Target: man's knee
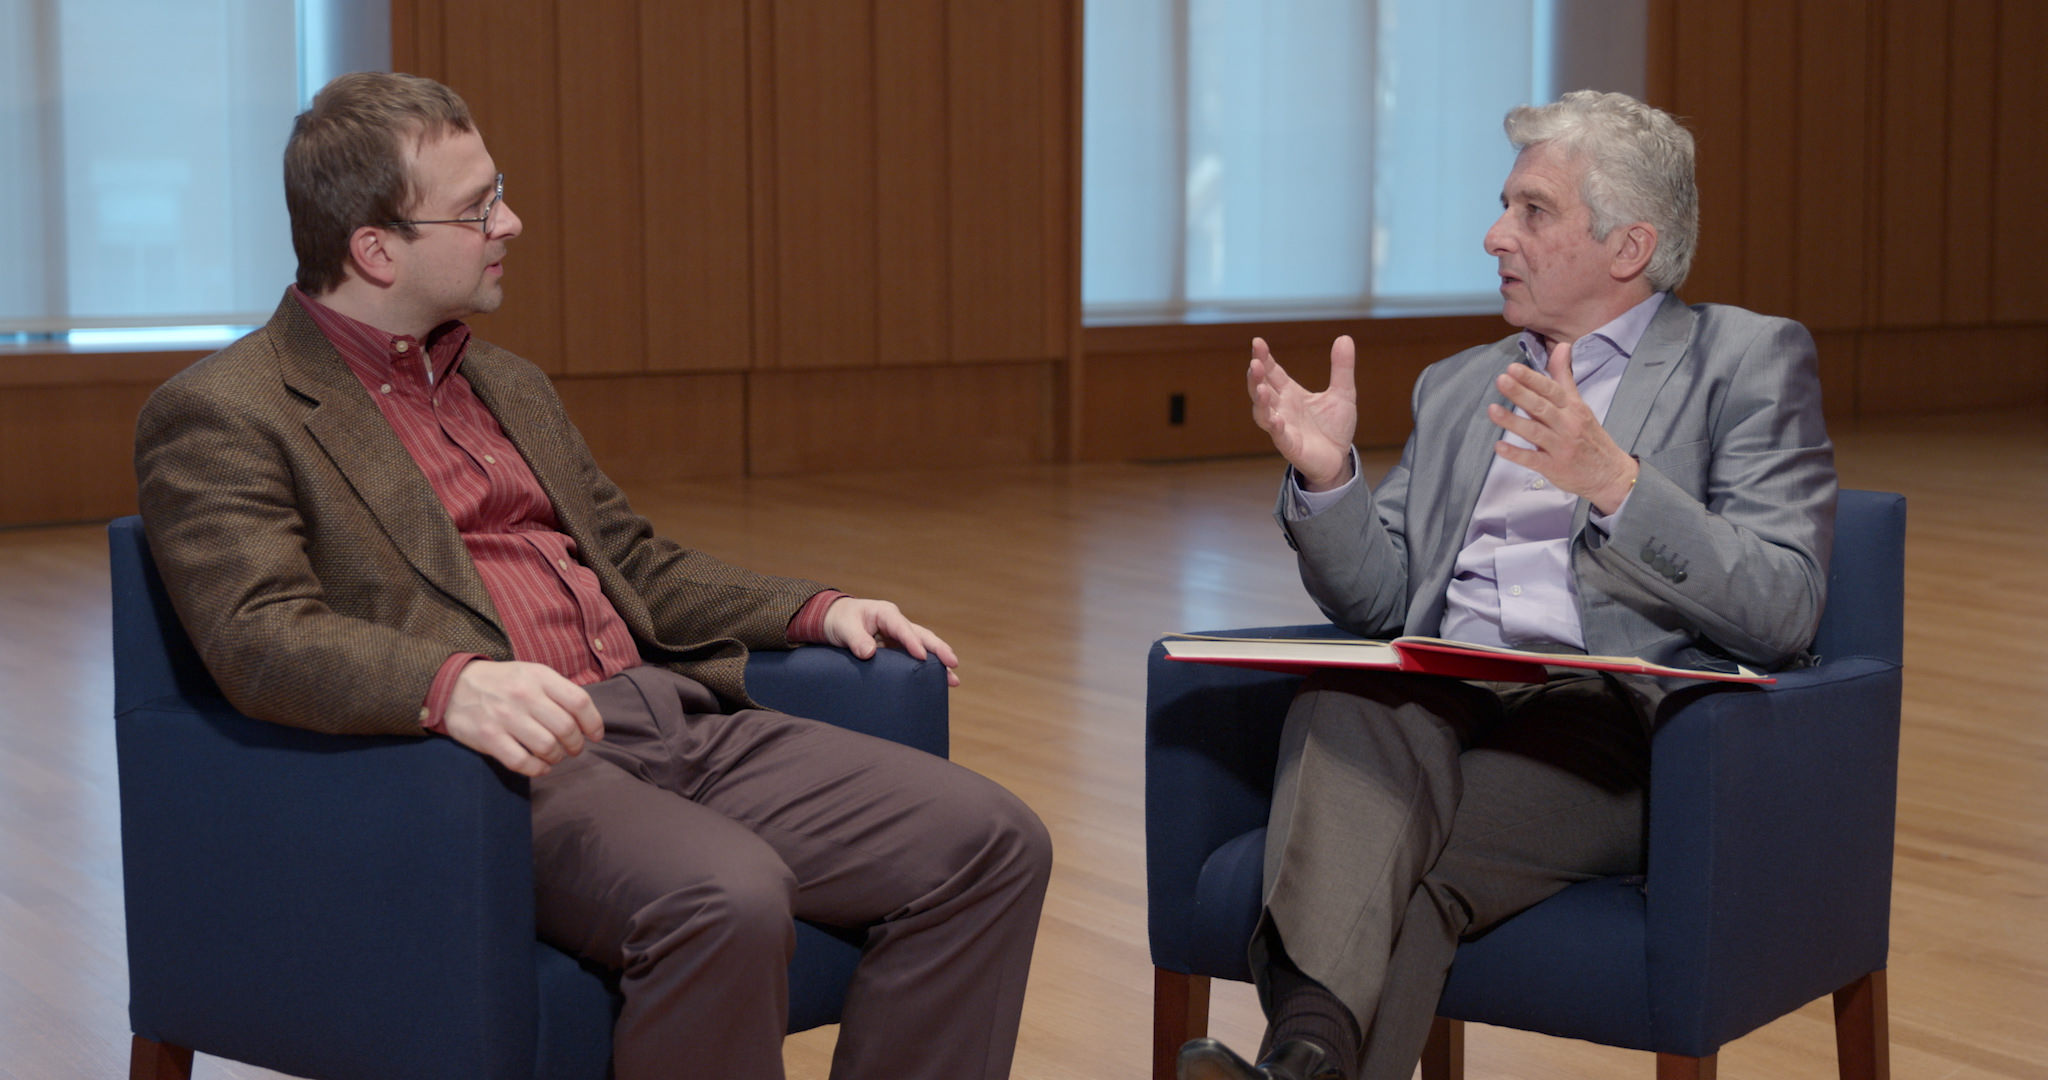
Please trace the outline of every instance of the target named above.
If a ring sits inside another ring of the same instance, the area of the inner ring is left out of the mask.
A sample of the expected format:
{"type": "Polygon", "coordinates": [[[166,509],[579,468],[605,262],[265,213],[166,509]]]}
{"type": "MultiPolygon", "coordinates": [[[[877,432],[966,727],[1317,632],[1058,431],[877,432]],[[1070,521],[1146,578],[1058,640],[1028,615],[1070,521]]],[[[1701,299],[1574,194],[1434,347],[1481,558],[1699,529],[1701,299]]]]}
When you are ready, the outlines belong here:
{"type": "Polygon", "coordinates": [[[963,769],[963,781],[955,785],[940,813],[950,822],[962,841],[958,849],[965,863],[978,864],[988,873],[1007,872],[1022,880],[1042,883],[1048,878],[1053,857],[1050,833],[1038,815],[1011,792],[991,780],[963,769]]]}
{"type": "Polygon", "coordinates": [[[766,962],[785,964],[794,948],[793,906],[797,888],[793,873],[772,857],[730,861],[715,873],[666,890],[639,908],[631,921],[626,951],[628,962],[652,962],[679,950],[703,954],[723,953],[761,957],[766,962]]]}

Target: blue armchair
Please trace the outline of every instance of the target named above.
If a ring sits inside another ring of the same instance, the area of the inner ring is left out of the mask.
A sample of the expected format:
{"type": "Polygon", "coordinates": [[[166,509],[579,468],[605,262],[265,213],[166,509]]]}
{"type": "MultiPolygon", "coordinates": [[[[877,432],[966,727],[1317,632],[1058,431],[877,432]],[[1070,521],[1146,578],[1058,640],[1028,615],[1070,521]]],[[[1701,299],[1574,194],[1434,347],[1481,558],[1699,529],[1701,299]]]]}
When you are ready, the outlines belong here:
{"type": "MultiPolygon", "coordinates": [[[[117,743],[135,1077],[188,1077],[194,1050],[315,1078],[602,1078],[609,1073],[613,980],[535,939],[526,781],[447,739],[324,735],[248,719],[221,698],[168,604],[137,517],[110,526],[117,743]]],[[[762,702],[944,755],[947,751],[947,694],[943,668],[887,649],[865,664],[840,650],[814,647],[753,656],[748,669],[749,690],[762,702]]],[[[835,1022],[860,949],[858,934],[800,923],[791,974],[791,1031],[835,1022]]]]}
{"type": "MultiPolygon", "coordinates": [[[[1646,875],[1578,883],[1459,947],[1422,1064],[1426,1080],[1452,1080],[1462,1074],[1462,1021],[1480,1022],[1656,1052],[1659,1080],[1712,1077],[1720,1046],[1823,995],[1834,993],[1840,1074],[1846,1080],[1888,1077],[1885,984],[1901,693],[1905,500],[1896,494],[1844,490],[1839,500],[1827,606],[1815,647],[1821,662],[1764,688],[1706,684],[1676,693],[1665,704],[1654,735],[1646,875]]],[[[1178,1045],[1206,1031],[1210,977],[1250,980],[1246,949],[1259,911],[1264,838],[1280,725],[1299,678],[1168,660],[1155,644],[1148,676],[1146,818],[1150,947],[1155,969],[1154,1077],[1170,1080],[1178,1045]]],[[[1328,626],[1263,631],[1320,636],[1328,626]]]]}

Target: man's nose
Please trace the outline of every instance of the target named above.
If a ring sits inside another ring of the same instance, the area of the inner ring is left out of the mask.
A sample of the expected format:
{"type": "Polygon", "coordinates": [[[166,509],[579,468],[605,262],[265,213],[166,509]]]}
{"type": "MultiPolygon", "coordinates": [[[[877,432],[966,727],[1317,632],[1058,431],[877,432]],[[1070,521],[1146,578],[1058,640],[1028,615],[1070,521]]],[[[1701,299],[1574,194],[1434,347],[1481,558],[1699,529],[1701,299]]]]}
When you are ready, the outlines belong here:
{"type": "Polygon", "coordinates": [[[1508,250],[1507,231],[1504,226],[1508,212],[1504,211],[1489,228],[1483,236],[1483,248],[1489,254],[1498,255],[1508,250]]]}
{"type": "Polygon", "coordinates": [[[518,236],[523,231],[523,222],[506,201],[501,200],[494,216],[494,235],[503,239],[510,239],[518,236]]]}

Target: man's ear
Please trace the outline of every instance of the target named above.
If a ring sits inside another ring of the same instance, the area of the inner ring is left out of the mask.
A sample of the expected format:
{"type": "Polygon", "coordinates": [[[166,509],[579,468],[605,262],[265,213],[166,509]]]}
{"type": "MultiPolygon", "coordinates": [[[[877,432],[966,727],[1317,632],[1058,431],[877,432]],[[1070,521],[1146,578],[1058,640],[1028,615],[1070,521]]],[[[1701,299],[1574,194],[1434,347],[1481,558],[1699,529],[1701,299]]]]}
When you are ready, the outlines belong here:
{"type": "Polygon", "coordinates": [[[1658,239],[1655,227],[1646,222],[1636,222],[1618,228],[1610,235],[1612,256],[1611,274],[1618,281],[1631,281],[1643,273],[1656,250],[1658,239]]]}
{"type": "Polygon", "coordinates": [[[349,237],[350,263],[356,274],[370,284],[386,288],[394,283],[396,272],[394,253],[388,245],[390,238],[384,230],[363,226],[355,230],[349,237]]]}

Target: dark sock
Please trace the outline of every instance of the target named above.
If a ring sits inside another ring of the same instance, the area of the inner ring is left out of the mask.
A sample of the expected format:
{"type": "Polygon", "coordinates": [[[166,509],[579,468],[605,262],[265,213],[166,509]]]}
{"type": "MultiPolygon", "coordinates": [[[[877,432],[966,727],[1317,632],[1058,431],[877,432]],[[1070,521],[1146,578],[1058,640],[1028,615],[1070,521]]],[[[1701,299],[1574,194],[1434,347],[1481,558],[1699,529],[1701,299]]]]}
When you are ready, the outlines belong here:
{"type": "Polygon", "coordinates": [[[1287,955],[1276,933],[1268,934],[1267,972],[1272,1004],[1265,1041],[1260,1050],[1261,1060],[1280,1042],[1295,1038],[1312,1041],[1330,1052],[1330,1064],[1347,1080],[1357,1076],[1363,1041],[1355,1018],[1344,1004],[1324,986],[1302,973],[1287,955]]]}

